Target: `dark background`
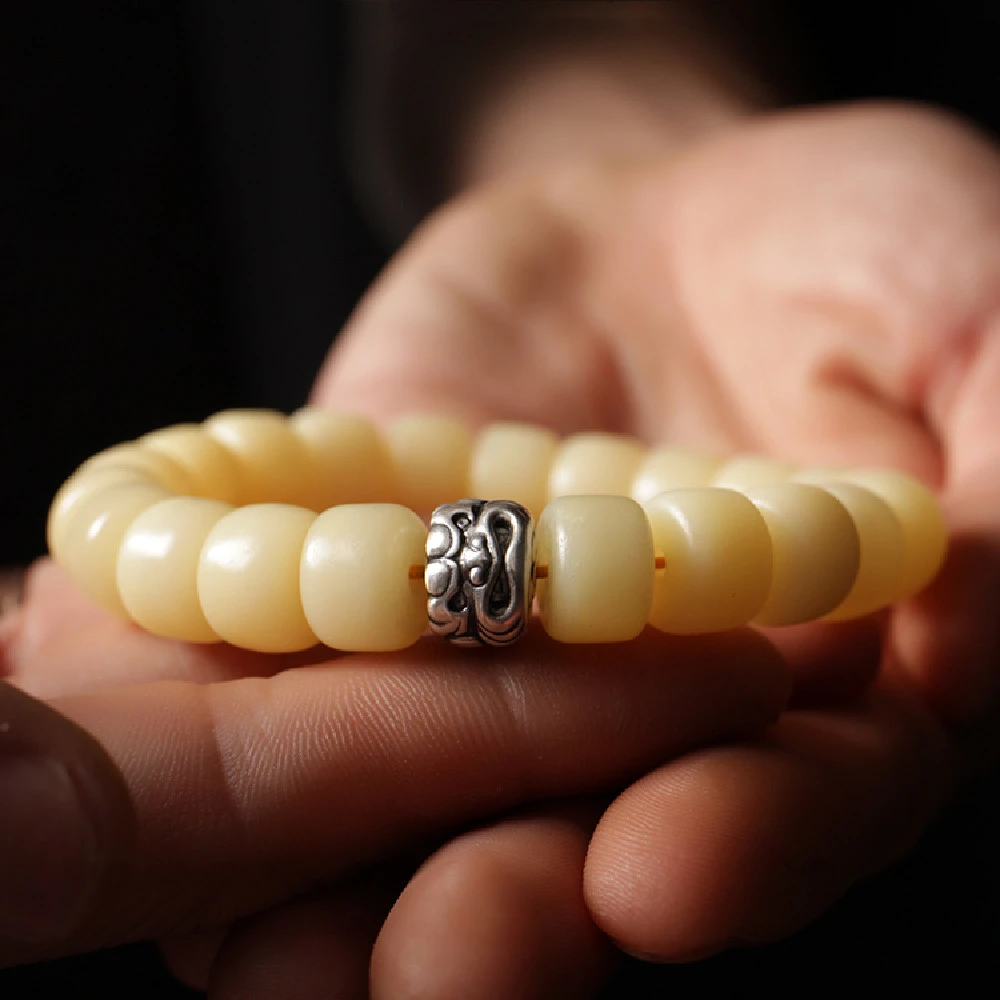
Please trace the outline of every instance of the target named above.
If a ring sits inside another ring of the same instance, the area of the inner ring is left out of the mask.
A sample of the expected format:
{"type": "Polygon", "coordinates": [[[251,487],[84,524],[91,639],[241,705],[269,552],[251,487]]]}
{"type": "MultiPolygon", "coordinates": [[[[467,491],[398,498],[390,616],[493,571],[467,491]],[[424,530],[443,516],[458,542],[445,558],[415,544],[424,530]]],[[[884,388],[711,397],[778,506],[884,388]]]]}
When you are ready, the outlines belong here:
{"type": "MultiPolygon", "coordinates": [[[[341,113],[349,41],[345,5],[319,0],[215,0],[136,3],[36,3],[0,19],[3,144],[0,172],[0,467],[0,564],[23,564],[43,552],[46,506],[61,481],[87,454],[153,428],[240,404],[290,409],[302,403],[318,364],[361,291],[393,248],[376,239],[351,193],[343,163],[346,142],[341,113]]],[[[996,782],[974,788],[902,866],[860,887],[825,917],[787,943],[681,967],[654,970],[630,964],[617,986],[625,996],[748,982],[811,989],[842,975],[870,985],[872,971],[889,976],[896,987],[946,970],[955,996],[972,995],[972,975],[985,970],[990,980],[1000,940],[996,782]]],[[[1000,134],[1000,14],[990,3],[784,4],[798,98],[904,97],[946,104],[1000,134]]],[[[56,997],[179,997],[148,947],[140,947],[0,974],[1,1000],[22,1000],[50,987],[56,997]]]]}

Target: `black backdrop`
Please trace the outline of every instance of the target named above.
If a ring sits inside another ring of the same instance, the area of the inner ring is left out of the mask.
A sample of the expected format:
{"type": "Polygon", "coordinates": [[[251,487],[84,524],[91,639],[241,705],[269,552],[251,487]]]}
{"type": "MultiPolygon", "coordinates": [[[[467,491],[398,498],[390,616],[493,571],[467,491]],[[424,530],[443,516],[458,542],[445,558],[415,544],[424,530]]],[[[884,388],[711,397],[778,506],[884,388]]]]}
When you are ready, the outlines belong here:
{"type": "MultiPolygon", "coordinates": [[[[0,564],[22,564],[43,552],[46,504],[63,477],[89,453],[154,427],[204,416],[229,405],[266,405],[288,410],[301,402],[330,340],[391,247],[380,245],[363,220],[345,180],[340,112],[347,36],[344,5],[320,0],[205,0],[199,3],[136,0],[130,3],[35,3],[0,19],[3,128],[0,294],[0,564]]],[[[751,981],[809,989],[847,973],[866,983],[880,969],[899,987],[910,972],[921,978],[946,967],[956,996],[999,946],[996,787],[982,786],[967,797],[904,865],[859,888],[832,912],[788,943],[664,971],[629,966],[616,988],[625,996],[751,981]]],[[[997,132],[1000,107],[995,51],[1000,41],[1000,18],[994,5],[957,2],[924,4],[786,4],[805,96],[815,99],[894,96],[937,101],[962,111],[997,132]]],[[[19,1000],[51,987],[56,997],[183,996],[160,971],[152,949],[141,946],[0,974],[0,999],[19,1000]]]]}

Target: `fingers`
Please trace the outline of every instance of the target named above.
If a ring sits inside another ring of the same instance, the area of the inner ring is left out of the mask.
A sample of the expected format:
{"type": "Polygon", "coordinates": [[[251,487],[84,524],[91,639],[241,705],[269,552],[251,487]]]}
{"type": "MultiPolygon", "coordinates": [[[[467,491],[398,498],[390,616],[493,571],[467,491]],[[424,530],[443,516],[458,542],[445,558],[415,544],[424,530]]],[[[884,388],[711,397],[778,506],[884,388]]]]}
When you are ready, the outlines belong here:
{"type": "Polygon", "coordinates": [[[312,897],[293,901],[236,924],[222,943],[214,940],[212,954],[201,954],[200,943],[180,942],[167,950],[174,971],[187,971],[186,980],[218,1000],[267,1000],[278,995],[296,1000],[324,1000],[328,997],[387,1000],[468,998],[528,1000],[533,997],[593,997],[615,964],[616,951],[593,924],[582,898],[582,872],[587,843],[600,809],[595,806],[572,806],[516,817],[462,835],[439,848],[406,883],[393,869],[380,870],[312,897]]]}
{"type": "MultiPolygon", "coordinates": [[[[983,720],[986,713],[996,709],[1000,677],[1000,447],[995,430],[1000,420],[1000,323],[995,322],[982,333],[981,341],[966,359],[962,377],[952,384],[949,401],[941,403],[937,415],[942,432],[948,438],[951,462],[944,501],[951,539],[948,556],[940,575],[923,595],[900,608],[893,622],[891,666],[919,689],[944,719],[963,725],[983,720]]],[[[1000,741],[993,737],[991,754],[1000,750],[1000,741]]]]}
{"type": "Polygon", "coordinates": [[[821,704],[845,704],[860,698],[876,678],[882,660],[884,621],[873,616],[851,621],[832,624],[819,622],[787,627],[759,629],[782,654],[792,671],[794,682],[792,704],[800,707],[821,704]]]}
{"type": "Polygon", "coordinates": [[[594,925],[583,900],[581,877],[588,839],[598,812],[592,809],[557,811],[510,819],[452,840],[427,861],[408,884],[386,920],[372,953],[371,978],[373,1000],[464,1000],[470,996],[488,1000],[544,1000],[556,996],[570,1000],[594,996],[615,965],[615,951],[594,925]]]}
{"type": "Polygon", "coordinates": [[[948,780],[949,760],[942,735],[920,710],[884,693],[874,693],[862,709],[839,712],[789,712],[764,740],[701,751],[663,766],[628,788],[608,809],[594,833],[585,868],[585,894],[597,924],[627,951],[666,961],[687,960],[721,950],[734,942],[760,943],[786,936],[816,917],[860,877],[872,872],[906,849],[942,799],[948,780]]]}
{"type": "Polygon", "coordinates": [[[9,934],[28,942],[52,940],[71,930],[85,916],[86,900],[103,892],[121,873],[120,858],[133,852],[136,830],[124,781],[98,742],[68,720],[4,683],[0,683],[0,868],[0,941],[9,934]]]}
{"type": "Polygon", "coordinates": [[[201,645],[156,637],[93,604],[50,559],[36,563],[29,572],[25,603],[5,618],[0,640],[0,674],[33,696],[48,699],[128,685],[170,680],[205,683],[267,675],[336,655],[323,648],[292,654],[258,654],[221,643],[201,645]]]}
{"type": "Polygon", "coordinates": [[[531,800],[586,793],[626,779],[686,749],[771,723],[788,697],[788,674],[772,647],[751,631],[689,640],[647,635],[626,647],[568,647],[551,643],[536,630],[511,656],[483,654],[474,665],[466,652],[421,642],[406,656],[385,663],[373,657],[345,657],[335,665],[289,670],[275,677],[210,685],[152,684],[63,699],[56,706],[98,738],[122,777],[98,770],[87,779],[127,787],[132,812],[112,826],[95,828],[96,852],[119,860],[123,874],[91,889],[67,933],[31,946],[0,940],[0,962],[10,963],[129,939],[159,937],[227,922],[343,876],[419,838],[531,800]]]}
{"type": "Polygon", "coordinates": [[[369,996],[369,964],[373,943],[399,889],[395,881],[366,878],[363,883],[349,885],[313,898],[295,901],[240,922],[232,929],[218,953],[206,985],[212,1000],[271,1000],[277,996],[289,1000],[366,1000],[369,996]]]}

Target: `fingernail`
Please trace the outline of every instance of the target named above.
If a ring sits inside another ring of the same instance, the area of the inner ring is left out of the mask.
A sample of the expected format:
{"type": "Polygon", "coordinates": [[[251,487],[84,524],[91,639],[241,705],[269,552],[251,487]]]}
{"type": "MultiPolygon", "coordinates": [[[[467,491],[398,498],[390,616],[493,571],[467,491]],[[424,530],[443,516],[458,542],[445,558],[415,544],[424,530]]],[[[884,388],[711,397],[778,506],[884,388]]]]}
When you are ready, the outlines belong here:
{"type": "Polygon", "coordinates": [[[67,769],[56,761],[23,753],[0,759],[0,922],[9,936],[25,941],[45,940],[72,928],[98,872],[95,835],[67,769]]]}

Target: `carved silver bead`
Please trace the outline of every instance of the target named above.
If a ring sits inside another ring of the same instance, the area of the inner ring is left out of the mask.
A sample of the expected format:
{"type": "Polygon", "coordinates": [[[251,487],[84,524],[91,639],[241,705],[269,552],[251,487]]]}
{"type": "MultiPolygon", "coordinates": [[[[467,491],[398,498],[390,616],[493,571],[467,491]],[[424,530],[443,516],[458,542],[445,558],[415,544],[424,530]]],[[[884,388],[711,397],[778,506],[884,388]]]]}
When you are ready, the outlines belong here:
{"type": "Polygon", "coordinates": [[[510,501],[488,501],[469,499],[439,507],[433,512],[426,547],[427,560],[425,584],[428,595],[428,617],[432,631],[460,645],[484,644],[494,646],[506,646],[521,635],[530,617],[535,582],[534,523],[525,507],[510,501]]]}

